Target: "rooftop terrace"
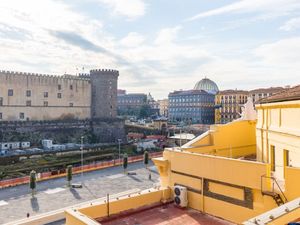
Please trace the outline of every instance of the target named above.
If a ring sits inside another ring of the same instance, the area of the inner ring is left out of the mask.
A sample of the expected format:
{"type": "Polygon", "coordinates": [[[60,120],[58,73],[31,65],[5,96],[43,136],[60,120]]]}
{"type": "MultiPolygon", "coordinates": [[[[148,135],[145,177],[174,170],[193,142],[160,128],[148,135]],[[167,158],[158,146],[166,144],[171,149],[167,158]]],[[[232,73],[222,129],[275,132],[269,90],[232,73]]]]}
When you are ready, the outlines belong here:
{"type": "Polygon", "coordinates": [[[150,207],[137,209],[138,210],[130,211],[110,218],[100,219],[96,220],[103,225],[124,225],[122,224],[131,225],[186,225],[230,225],[233,223],[205,214],[204,214],[192,209],[182,209],[175,206],[171,203],[163,205],[154,205],[150,207]]]}

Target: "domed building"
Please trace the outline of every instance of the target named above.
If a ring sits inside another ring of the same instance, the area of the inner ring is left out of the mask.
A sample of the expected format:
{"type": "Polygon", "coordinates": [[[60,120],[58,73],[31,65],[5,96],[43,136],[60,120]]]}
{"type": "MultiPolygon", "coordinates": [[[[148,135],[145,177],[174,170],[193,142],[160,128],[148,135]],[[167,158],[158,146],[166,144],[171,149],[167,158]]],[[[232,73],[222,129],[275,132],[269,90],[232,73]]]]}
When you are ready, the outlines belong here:
{"type": "Polygon", "coordinates": [[[215,94],[214,95],[219,91],[219,89],[216,83],[213,81],[207,78],[205,78],[199,81],[195,84],[194,90],[203,90],[211,94],[215,94]]]}

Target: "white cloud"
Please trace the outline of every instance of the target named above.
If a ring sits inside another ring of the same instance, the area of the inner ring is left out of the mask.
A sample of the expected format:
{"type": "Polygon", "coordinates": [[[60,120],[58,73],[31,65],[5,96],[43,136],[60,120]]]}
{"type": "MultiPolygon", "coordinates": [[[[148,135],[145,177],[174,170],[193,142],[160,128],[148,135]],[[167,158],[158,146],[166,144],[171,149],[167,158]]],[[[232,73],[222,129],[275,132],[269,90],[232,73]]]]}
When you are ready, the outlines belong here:
{"type": "Polygon", "coordinates": [[[177,27],[165,28],[160,30],[154,42],[155,44],[159,45],[173,42],[176,38],[178,33],[182,28],[181,26],[175,26],[177,27]]]}
{"type": "MultiPolygon", "coordinates": [[[[280,40],[272,43],[265,44],[260,46],[254,50],[254,54],[262,60],[266,64],[270,64],[274,66],[274,67],[281,66],[281,67],[286,66],[296,68],[300,71],[300,64],[295,62],[298,62],[300,57],[300,37],[292,37],[294,38],[289,38],[280,40]]],[[[295,71],[295,73],[299,73],[297,72],[295,71]]]]}
{"type": "Polygon", "coordinates": [[[293,18],[289,20],[283,25],[279,28],[282,30],[289,31],[295,30],[300,28],[300,17],[296,17],[298,18],[293,18]]]}
{"type": "Polygon", "coordinates": [[[136,47],[140,45],[144,42],[145,38],[140,34],[136,32],[129,32],[127,36],[120,40],[120,44],[126,47],[136,47]]]}
{"type": "Polygon", "coordinates": [[[196,20],[202,18],[220,15],[230,13],[240,13],[238,14],[247,13],[260,13],[274,16],[283,15],[290,12],[298,10],[300,7],[300,2],[297,0],[241,0],[225,6],[203,12],[200,13],[192,17],[185,19],[188,21],[196,20]]]}
{"type": "Polygon", "coordinates": [[[96,0],[99,2],[105,4],[114,11],[111,12],[116,15],[119,15],[127,17],[130,20],[132,20],[144,15],[146,10],[146,5],[143,0],[96,0]]]}

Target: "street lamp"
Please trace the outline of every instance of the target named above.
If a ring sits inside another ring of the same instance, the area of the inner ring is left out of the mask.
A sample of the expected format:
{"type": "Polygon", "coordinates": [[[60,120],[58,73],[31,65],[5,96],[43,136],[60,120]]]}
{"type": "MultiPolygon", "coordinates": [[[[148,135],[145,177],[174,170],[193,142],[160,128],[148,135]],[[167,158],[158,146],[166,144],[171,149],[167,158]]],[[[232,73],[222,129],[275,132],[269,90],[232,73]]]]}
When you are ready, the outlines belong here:
{"type": "Polygon", "coordinates": [[[122,139],[118,139],[118,143],[119,157],[119,163],[121,163],[121,150],[120,146],[122,139]]]}
{"type": "Polygon", "coordinates": [[[81,145],[80,150],[81,148],[81,180],[83,184],[83,141],[84,137],[82,135],[81,137],[81,145]]]}

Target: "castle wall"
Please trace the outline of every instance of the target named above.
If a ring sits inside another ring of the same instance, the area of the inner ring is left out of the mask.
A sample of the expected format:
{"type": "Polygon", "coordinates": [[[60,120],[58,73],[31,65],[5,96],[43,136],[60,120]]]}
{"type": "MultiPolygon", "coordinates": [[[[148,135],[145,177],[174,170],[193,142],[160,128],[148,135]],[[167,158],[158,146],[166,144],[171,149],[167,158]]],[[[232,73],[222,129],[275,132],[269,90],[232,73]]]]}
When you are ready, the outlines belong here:
{"type": "Polygon", "coordinates": [[[0,71],[0,119],[9,121],[20,120],[50,120],[70,118],[79,119],[83,119],[90,118],[91,94],[91,86],[89,78],[66,75],[62,76],[54,76],[37,74],[0,71]]]}

